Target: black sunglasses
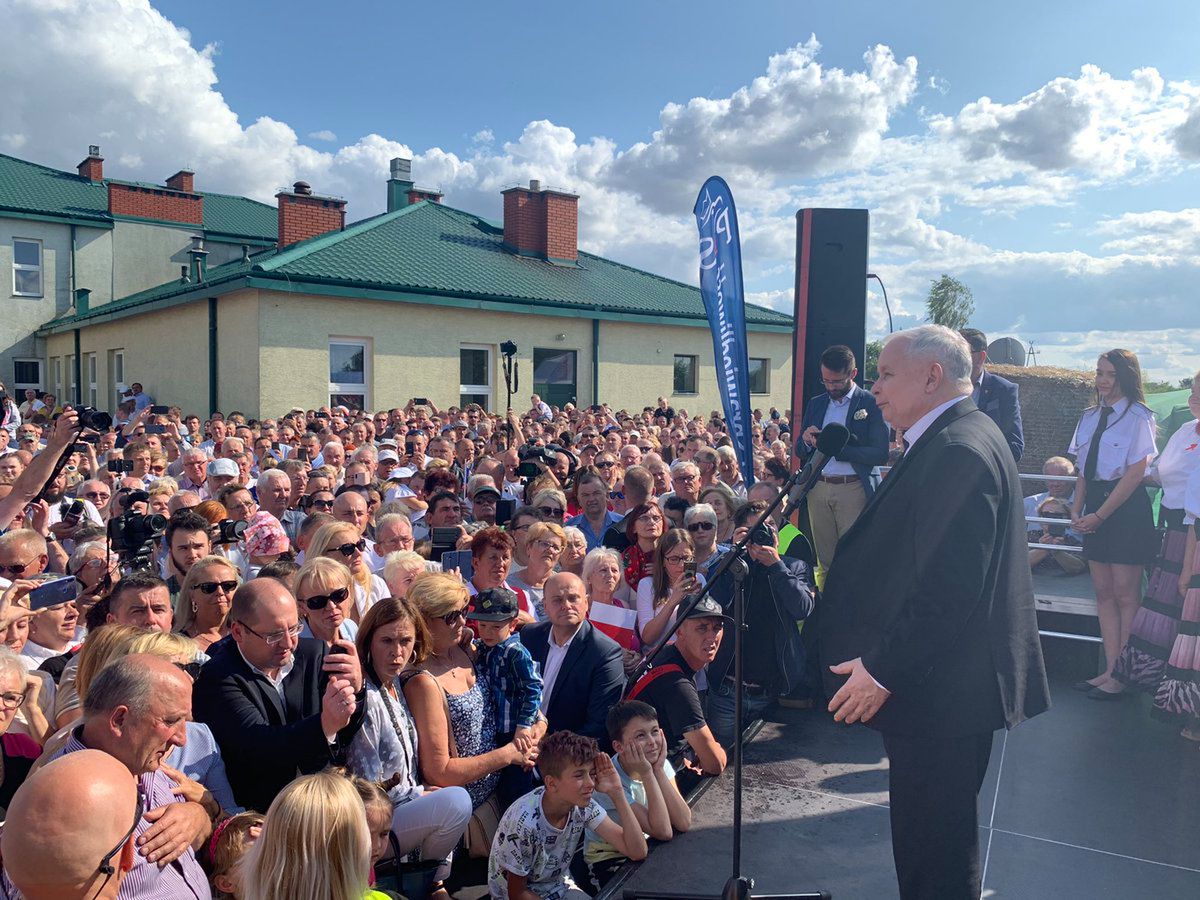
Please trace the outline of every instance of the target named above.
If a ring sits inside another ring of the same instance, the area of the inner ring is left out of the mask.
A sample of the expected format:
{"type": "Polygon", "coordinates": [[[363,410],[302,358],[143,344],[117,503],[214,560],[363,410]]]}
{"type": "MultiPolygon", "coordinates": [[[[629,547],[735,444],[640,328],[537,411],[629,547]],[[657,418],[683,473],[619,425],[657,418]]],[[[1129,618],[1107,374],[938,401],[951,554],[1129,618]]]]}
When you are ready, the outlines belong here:
{"type": "Polygon", "coordinates": [[[689,532],[707,531],[714,530],[716,526],[711,522],[704,521],[700,522],[694,522],[686,526],[689,532]]]}
{"type": "Polygon", "coordinates": [[[339,605],[345,601],[349,595],[349,588],[339,588],[325,595],[315,595],[307,598],[303,601],[309,610],[314,611],[318,611],[324,608],[327,604],[331,602],[335,605],[339,605]]]}
{"type": "Polygon", "coordinates": [[[615,463],[610,461],[605,461],[601,462],[594,462],[595,467],[600,468],[613,468],[615,465],[615,463]]]}
{"type": "Polygon", "coordinates": [[[14,576],[22,574],[26,568],[36,560],[31,560],[25,564],[11,565],[0,565],[0,572],[5,572],[14,575],[14,576]]]}
{"type": "Polygon", "coordinates": [[[145,799],[140,789],[137,792],[137,802],[134,820],[129,830],[117,845],[102,858],[97,869],[98,873],[111,877],[116,874],[116,868],[112,863],[113,858],[120,854],[135,832],[145,812],[145,799]]]}
{"type": "Polygon", "coordinates": [[[354,543],[345,543],[332,549],[349,558],[355,550],[362,552],[366,550],[366,543],[364,539],[361,539],[354,543]]]}
{"type": "Polygon", "coordinates": [[[214,594],[219,588],[225,593],[230,593],[236,590],[238,584],[238,580],[225,580],[223,581],[216,581],[199,583],[194,586],[202,592],[209,595],[214,594]]]}
{"type": "Polygon", "coordinates": [[[200,673],[203,664],[197,660],[185,663],[177,662],[173,663],[177,668],[189,675],[194,682],[200,673]]]}
{"type": "Polygon", "coordinates": [[[462,621],[466,621],[467,617],[467,607],[462,607],[439,617],[447,626],[452,626],[457,622],[462,621]]]}
{"type": "Polygon", "coordinates": [[[332,508],[334,501],[330,500],[310,500],[308,504],[310,508],[325,509],[327,510],[332,508]]]}
{"type": "Polygon", "coordinates": [[[564,514],[564,510],[560,508],[545,506],[536,507],[543,516],[561,519],[564,514]]]}

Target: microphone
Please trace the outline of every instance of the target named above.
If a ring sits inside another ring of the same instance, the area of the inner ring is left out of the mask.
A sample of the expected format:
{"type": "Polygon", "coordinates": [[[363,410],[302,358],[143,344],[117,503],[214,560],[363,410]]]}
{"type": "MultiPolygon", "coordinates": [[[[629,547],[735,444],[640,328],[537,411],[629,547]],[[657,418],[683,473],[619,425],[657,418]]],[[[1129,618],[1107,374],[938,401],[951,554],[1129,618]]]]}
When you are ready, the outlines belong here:
{"type": "Polygon", "coordinates": [[[798,475],[791,489],[780,521],[788,521],[817,480],[821,472],[830,459],[840,453],[851,440],[851,435],[846,427],[837,423],[829,423],[818,433],[816,446],[808,462],[798,475]]]}

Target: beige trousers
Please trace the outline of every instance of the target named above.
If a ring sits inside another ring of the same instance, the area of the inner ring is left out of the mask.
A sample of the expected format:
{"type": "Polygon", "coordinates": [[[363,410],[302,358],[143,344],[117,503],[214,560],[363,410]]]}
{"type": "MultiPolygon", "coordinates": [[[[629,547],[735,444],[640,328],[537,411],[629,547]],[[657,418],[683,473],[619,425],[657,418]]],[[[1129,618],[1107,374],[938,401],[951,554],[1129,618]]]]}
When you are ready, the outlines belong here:
{"type": "Polygon", "coordinates": [[[808,510],[815,553],[818,559],[817,578],[819,583],[823,583],[825,574],[832,562],[838,540],[849,530],[866,505],[866,496],[861,483],[857,480],[846,484],[833,484],[819,480],[808,497],[808,510]]]}

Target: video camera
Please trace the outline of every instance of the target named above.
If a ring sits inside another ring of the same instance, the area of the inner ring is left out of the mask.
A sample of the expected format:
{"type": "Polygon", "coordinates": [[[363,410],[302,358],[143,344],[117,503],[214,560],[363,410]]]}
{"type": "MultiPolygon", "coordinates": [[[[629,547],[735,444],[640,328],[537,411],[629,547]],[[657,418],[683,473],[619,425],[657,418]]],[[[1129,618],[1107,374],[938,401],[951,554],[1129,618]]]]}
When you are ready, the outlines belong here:
{"type": "Polygon", "coordinates": [[[104,432],[111,428],[113,420],[109,414],[91,407],[81,407],[76,410],[80,427],[100,432],[104,432]]]}
{"type": "MultiPolygon", "coordinates": [[[[166,517],[156,514],[141,514],[133,512],[126,512],[109,520],[107,528],[108,539],[112,549],[118,553],[122,568],[127,571],[152,569],[154,548],[155,544],[165,531],[168,521],[166,517]]],[[[145,492],[131,492],[130,497],[145,492]]]]}
{"type": "Polygon", "coordinates": [[[232,544],[241,541],[248,527],[247,521],[242,520],[224,519],[216,524],[217,533],[212,542],[216,544],[232,544]]]}
{"type": "Polygon", "coordinates": [[[518,449],[519,464],[516,471],[519,478],[533,478],[541,474],[541,469],[535,464],[539,461],[550,467],[554,465],[558,457],[558,452],[550,447],[542,447],[532,444],[526,444],[518,449]]]}

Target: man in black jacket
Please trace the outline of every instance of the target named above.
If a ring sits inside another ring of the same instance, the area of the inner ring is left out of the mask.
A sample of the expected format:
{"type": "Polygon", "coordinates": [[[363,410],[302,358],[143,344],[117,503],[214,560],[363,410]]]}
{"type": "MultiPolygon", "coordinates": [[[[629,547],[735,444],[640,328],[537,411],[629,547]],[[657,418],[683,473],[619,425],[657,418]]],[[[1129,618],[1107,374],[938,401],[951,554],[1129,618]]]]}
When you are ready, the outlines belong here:
{"type": "Polygon", "coordinates": [[[1012,453],[997,425],[971,402],[971,363],[966,341],[948,329],[930,324],[893,335],[884,346],[873,392],[888,423],[905,433],[907,449],[853,527],[842,538],[824,587],[820,642],[836,721],[867,723],[881,732],[890,763],[890,809],[894,855],[902,899],[975,900],[980,894],[977,800],[989,760],[993,730],[1014,725],[1049,708],[1049,696],[1039,641],[1026,546],[1022,496],[1012,453]]]}
{"type": "Polygon", "coordinates": [[[361,668],[352,643],[338,640],[330,654],[321,640],[301,639],[296,600],[281,582],[267,577],[243,584],[235,593],[230,614],[231,634],[214,646],[211,659],[203,668],[193,689],[194,719],[208,725],[219,744],[231,786],[240,805],[264,812],[279,791],[299,774],[315,773],[337,760],[362,723],[365,709],[361,668]]]}
{"type": "Polygon", "coordinates": [[[596,739],[603,749],[610,745],[606,727],[607,713],[621,699],[625,684],[622,647],[606,635],[596,630],[586,618],[588,606],[585,588],[580,578],[570,573],[559,573],[545,581],[544,604],[549,621],[525,626],[518,635],[539,666],[543,677],[542,712],[547,716],[549,732],[567,730],[596,739]]]}
{"type": "MultiPolygon", "coordinates": [[[[812,613],[814,600],[808,581],[808,566],[800,560],[780,557],[777,547],[778,535],[768,522],[771,543],[751,542],[747,548],[748,573],[746,577],[747,602],[743,612],[744,620],[743,648],[746,652],[743,665],[744,723],[750,723],[768,706],[797,685],[803,671],[805,655],[797,623],[812,613]]],[[[730,632],[721,644],[715,660],[708,666],[707,722],[721,745],[730,746],[735,736],[734,707],[734,635],[730,632]]],[[[769,505],[761,500],[744,504],[735,515],[734,541],[740,541],[769,505]]],[[[726,615],[733,616],[735,581],[727,572],[713,585],[712,596],[719,601],[726,615]]]]}

